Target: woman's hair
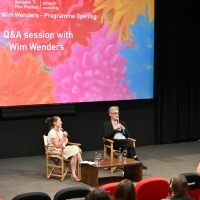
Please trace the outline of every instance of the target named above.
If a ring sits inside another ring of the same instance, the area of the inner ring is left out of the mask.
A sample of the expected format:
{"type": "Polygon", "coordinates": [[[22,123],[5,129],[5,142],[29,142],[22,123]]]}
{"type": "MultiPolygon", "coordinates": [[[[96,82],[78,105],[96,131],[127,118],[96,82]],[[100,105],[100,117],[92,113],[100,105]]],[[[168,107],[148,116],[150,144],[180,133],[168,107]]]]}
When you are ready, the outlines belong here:
{"type": "Polygon", "coordinates": [[[114,200],[137,200],[136,192],[135,189],[134,185],[131,180],[126,179],[124,180],[122,180],[118,185],[115,190],[114,195],[114,200]]]}
{"type": "Polygon", "coordinates": [[[187,180],[184,175],[181,175],[181,174],[177,176],[172,179],[171,187],[172,193],[173,196],[176,197],[183,197],[187,196],[188,184],[187,180]]]}
{"type": "Polygon", "coordinates": [[[54,122],[58,122],[56,121],[61,117],[57,116],[54,116],[46,118],[45,123],[48,123],[49,125],[50,130],[51,129],[54,128],[54,122]]]}
{"type": "Polygon", "coordinates": [[[86,197],[86,200],[111,200],[110,196],[109,196],[108,192],[100,188],[96,188],[90,192],[86,197]]]}

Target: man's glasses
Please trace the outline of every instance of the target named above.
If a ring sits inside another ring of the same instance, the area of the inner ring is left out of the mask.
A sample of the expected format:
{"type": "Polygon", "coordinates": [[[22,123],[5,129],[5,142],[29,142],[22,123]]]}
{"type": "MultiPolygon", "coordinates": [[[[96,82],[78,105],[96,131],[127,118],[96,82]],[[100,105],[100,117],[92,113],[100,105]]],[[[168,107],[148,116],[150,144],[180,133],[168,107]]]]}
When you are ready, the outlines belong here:
{"type": "Polygon", "coordinates": [[[115,113],[110,113],[114,115],[119,115],[120,113],[113,112],[115,113]]]}

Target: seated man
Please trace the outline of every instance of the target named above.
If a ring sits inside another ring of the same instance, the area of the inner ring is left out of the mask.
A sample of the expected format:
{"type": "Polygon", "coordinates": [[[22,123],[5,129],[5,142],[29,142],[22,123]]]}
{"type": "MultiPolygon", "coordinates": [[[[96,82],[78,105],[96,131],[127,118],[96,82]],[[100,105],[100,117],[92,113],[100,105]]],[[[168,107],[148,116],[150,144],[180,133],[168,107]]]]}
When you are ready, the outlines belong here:
{"type": "MultiPolygon", "coordinates": [[[[125,148],[128,152],[127,157],[132,158],[136,160],[139,160],[136,154],[134,146],[133,146],[131,141],[127,139],[129,136],[130,135],[127,127],[124,121],[119,121],[119,107],[115,106],[111,106],[108,111],[110,118],[111,119],[103,123],[103,137],[107,139],[110,139],[114,141],[113,145],[115,150],[119,150],[117,149],[121,148],[122,152],[125,148]]],[[[147,167],[143,166],[143,169],[147,169],[147,167]]]]}

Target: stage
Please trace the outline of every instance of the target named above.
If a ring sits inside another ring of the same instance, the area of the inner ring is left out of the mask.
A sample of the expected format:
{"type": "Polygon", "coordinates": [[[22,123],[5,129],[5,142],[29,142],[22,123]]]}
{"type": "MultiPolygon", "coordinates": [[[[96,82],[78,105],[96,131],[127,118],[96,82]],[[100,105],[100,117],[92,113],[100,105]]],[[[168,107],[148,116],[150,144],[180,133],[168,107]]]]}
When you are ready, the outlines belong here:
{"type": "MultiPolygon", "coordinates": [[[[68,187],[79,186],[83,186],[93,189],[89,186],[80,182],[76,182],[71,180],[68,173],[67,177],[63,183],[57,178],[46,179],[45,162],[45,155],[39,155],[41,156],[25,157],[4,159],[0,159],[0,196],[5,200],[9,200],[18,194],[29,192],[34,192],[38,191],[48,193],[52,199],[56,192],[62,189],[68,187]]],[[[180,173],[191,172],[195,172],[197,166],[200,161],[200,141],[195,141],[193,142],[186,142],[169,144],[161,145],[155,145],[139,147],[135,147],[139,158],[148,169],[142,171],[142,179],[155,176],[160,176],[165,178],[169,180],[172,177],[180,173]]],[[[119,176],[123,177],[123,172],[121,169],[117,169],[112,175],[110,172],[100,168],[99,173],[99,177],[110,177],[110,180],[112,180],[112,176],[119,176]]],[[[83,160],[91,160],[94,156],[95,151],[88,151],[83,153],[83,160]]],[[[103,150],[96,150],[99,152],[103,153],[103,150]]]]}

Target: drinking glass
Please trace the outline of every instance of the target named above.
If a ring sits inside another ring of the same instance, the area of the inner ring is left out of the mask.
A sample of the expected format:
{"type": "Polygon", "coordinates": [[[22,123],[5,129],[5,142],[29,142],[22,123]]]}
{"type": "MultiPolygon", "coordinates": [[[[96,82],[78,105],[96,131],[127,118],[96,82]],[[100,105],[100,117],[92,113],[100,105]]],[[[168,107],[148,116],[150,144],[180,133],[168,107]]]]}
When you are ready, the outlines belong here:
{"type": "Polygon", "coordinates": [[[97,154],[98,162],[99,164],[101,160],[101,153],[99,153],[97,154]]]}
{"type": "Polygon", "coordinates": [[[127,151],[125,148],[123,151],[123,159],[126,159],[127,151]]]}
{"type": "Polygon", "coordinates": [[[118,158],[121,159],[122,159],[122,156],[121,147],[118,152],[117,150],[118,154],[118,158]]]}
{"type": "Polygon", "coordinates": [[[98,158],[95,158],[94,161],[97,166],[98,163],[98,158]]]}

